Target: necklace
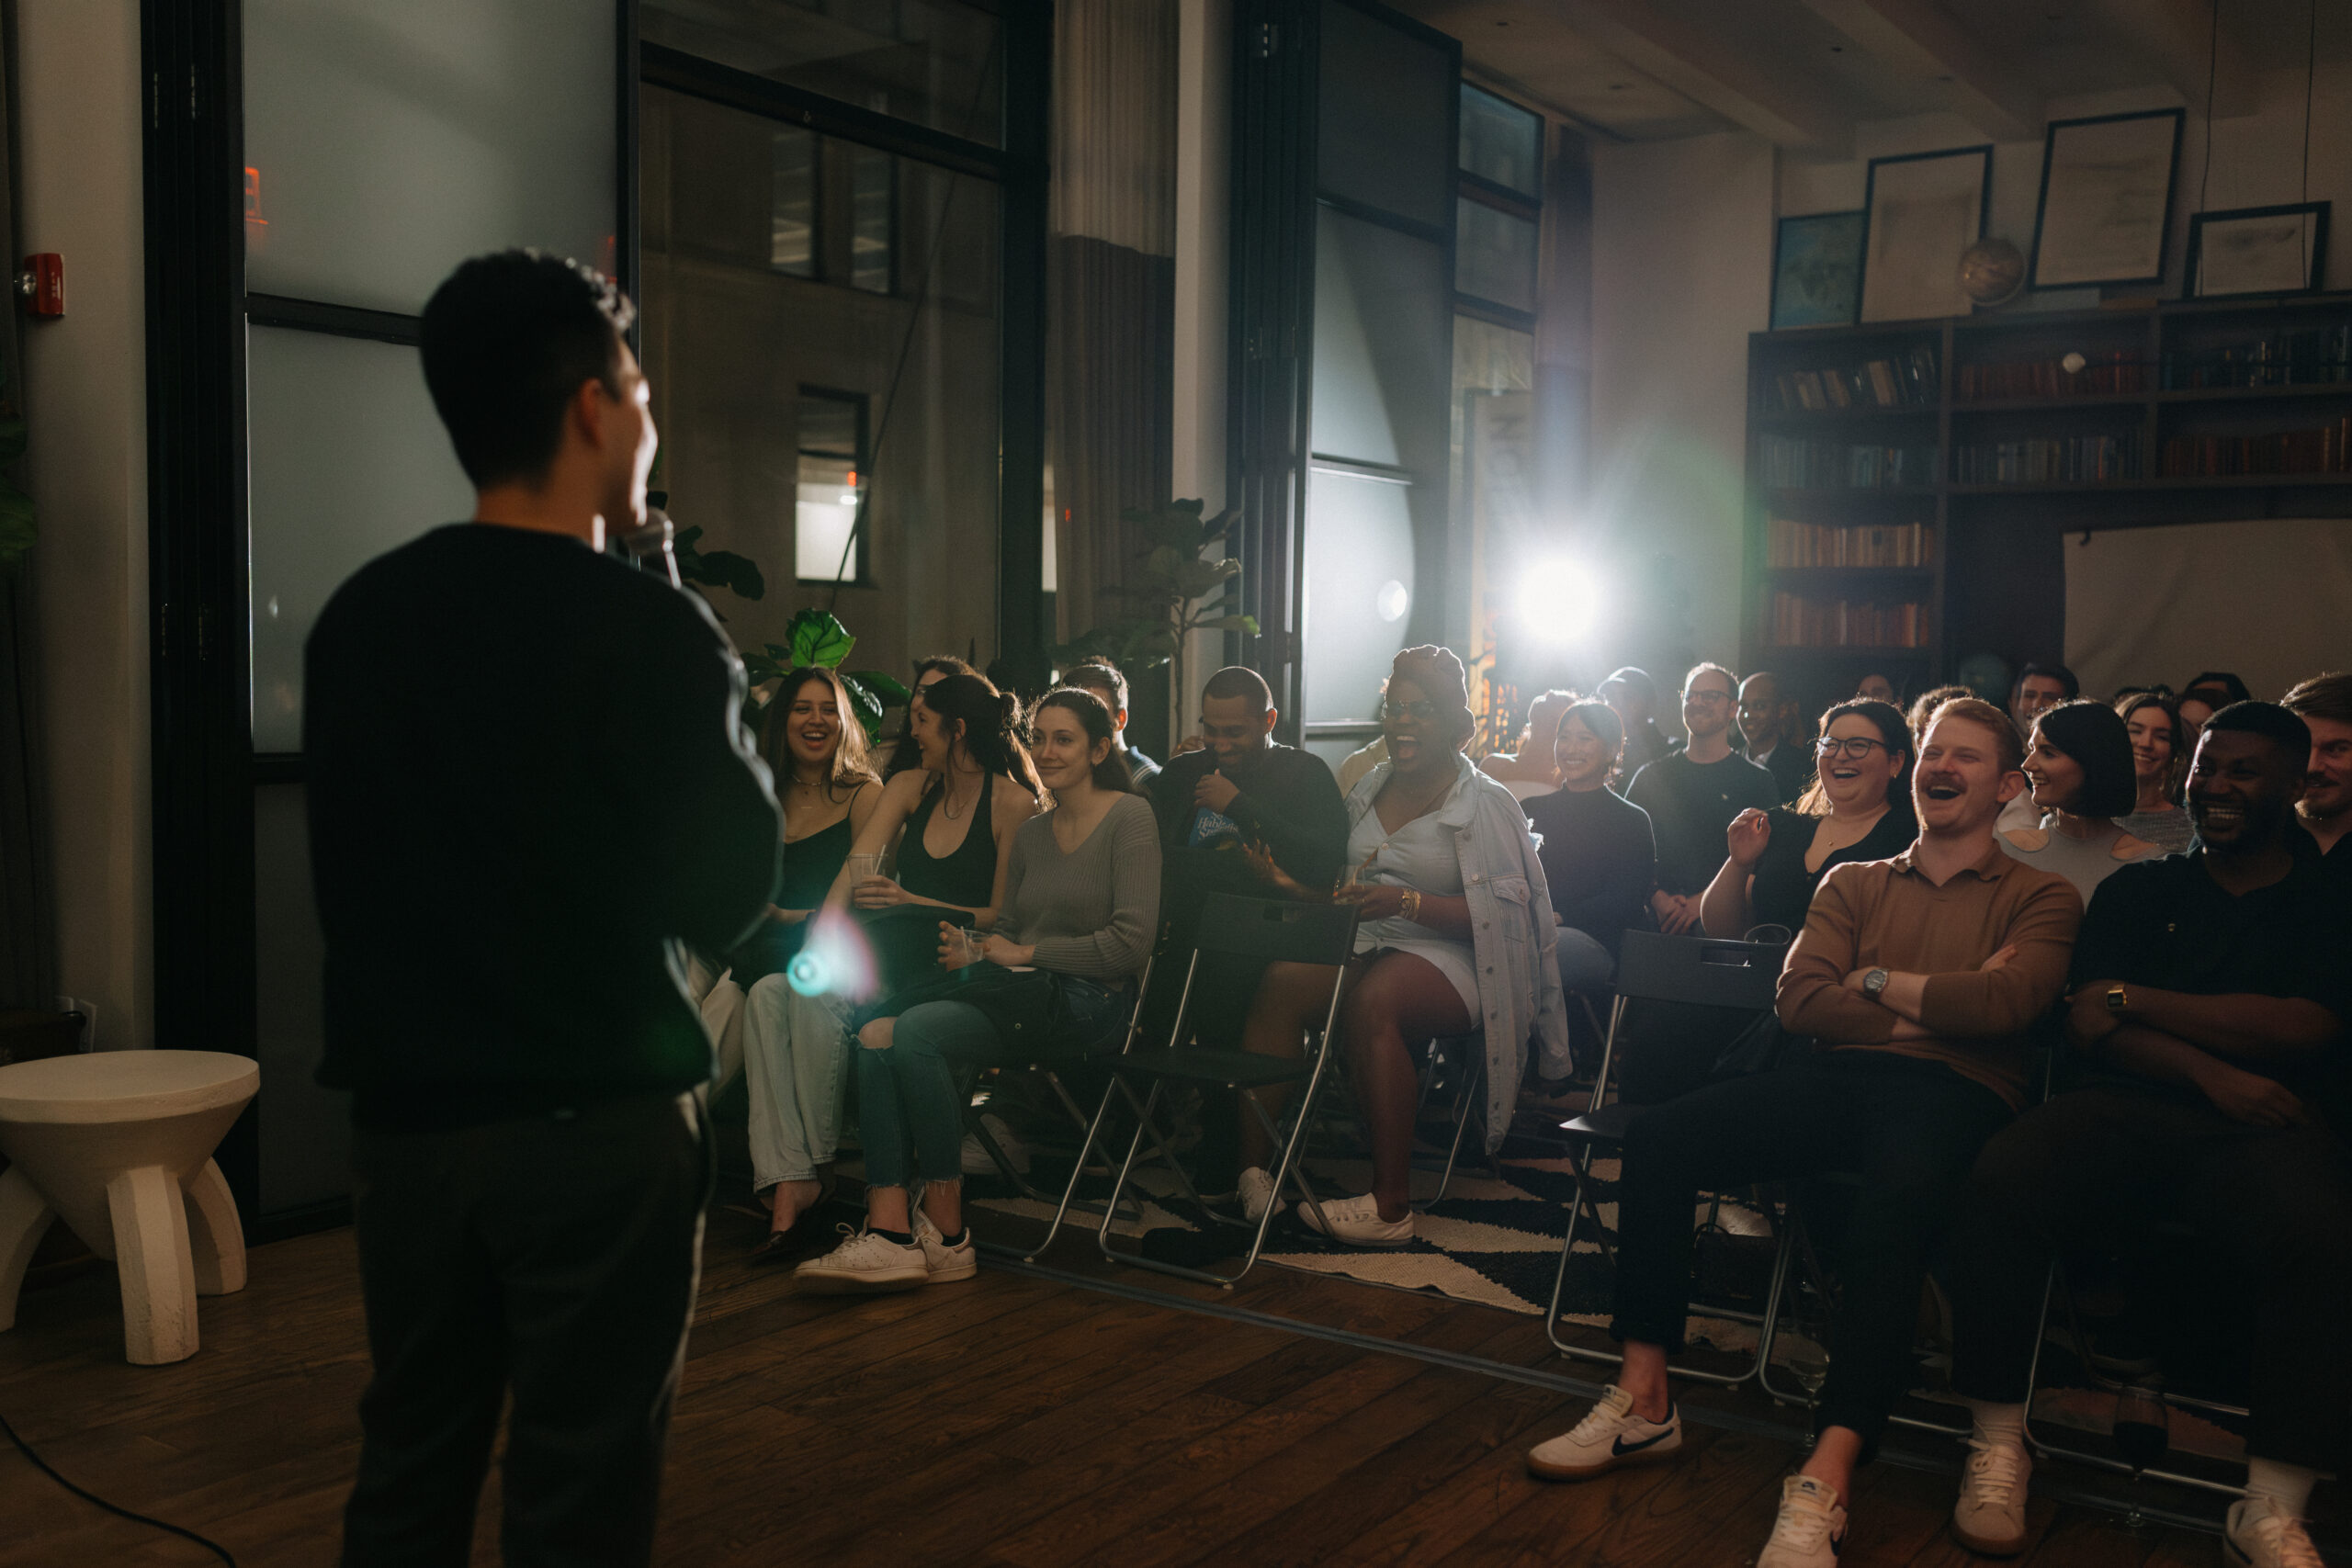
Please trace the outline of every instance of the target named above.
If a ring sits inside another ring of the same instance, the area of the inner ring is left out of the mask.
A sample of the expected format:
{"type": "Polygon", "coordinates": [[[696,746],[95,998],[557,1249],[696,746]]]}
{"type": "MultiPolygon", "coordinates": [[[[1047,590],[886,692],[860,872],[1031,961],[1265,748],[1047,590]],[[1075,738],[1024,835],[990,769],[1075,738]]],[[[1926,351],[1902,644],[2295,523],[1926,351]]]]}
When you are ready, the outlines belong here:
{"type": "MultiPolygon", "coordinates": [[[[974,800],[983,792],[976,787],[960,812],[954,805],[952,785],[943,784],[942,811],[949,821],[960,820],[963,815],[970,810],[974,800]]],[[[982,784],[986,783],[986,775],[982,775],[982,784]]]]}

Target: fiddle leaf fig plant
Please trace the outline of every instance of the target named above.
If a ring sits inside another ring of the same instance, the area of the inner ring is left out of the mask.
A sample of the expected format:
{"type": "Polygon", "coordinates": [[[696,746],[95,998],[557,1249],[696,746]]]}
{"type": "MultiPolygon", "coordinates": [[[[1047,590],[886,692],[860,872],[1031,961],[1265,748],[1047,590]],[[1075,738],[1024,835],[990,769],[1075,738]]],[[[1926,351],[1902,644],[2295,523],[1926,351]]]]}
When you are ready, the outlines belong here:
{"type": "Polygon", "coordinates": [[[1132,677],[1177,659],[1189,634],[1199,631],[1234,632],[1255,637],[1260,628],[1253,615],[1214,613],[1228,584],[1243,569],[1232,557],[1212,559],[1204,552],[1223,542],[1239,520],[1239,512],[1231,508],[1205,519],[1204,501],[1180,498],[1157,510],[1125,508],[1120,517],[1146,540],[1140,585],[1112,591],[1136,612],[1089,630],[1052,652],[1063,666],[1091,654],[1109,657],[1132,677]]]}
{"type": "Polygon", "coordinates": [[[844,671],[841,667],[855,645],[855,638],[834,615],[810,607],[797,612],[786,627],[785,643],[766,643],[761,650],[745,650],[742,656],[749,680],[755,689],[802,667],[815,666],[832,670],[839,676],[870,742],[878,743],[883,721],[889,709],[907,703],[912,694],[908,687],[891,676],[877,671],[844,671]]]}

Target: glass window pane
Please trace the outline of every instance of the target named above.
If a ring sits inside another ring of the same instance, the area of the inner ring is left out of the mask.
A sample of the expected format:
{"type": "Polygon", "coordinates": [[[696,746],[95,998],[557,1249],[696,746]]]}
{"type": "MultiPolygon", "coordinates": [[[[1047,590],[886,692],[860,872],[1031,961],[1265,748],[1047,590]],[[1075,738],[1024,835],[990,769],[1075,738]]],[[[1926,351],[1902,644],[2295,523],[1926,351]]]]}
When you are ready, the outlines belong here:
{"type": "Polygon", "coordinates": [[[1440,246],[1325,208],[1318,214],[1315,309],[1312,449],[1319,454],[1411,469],[1432,479],[1443,472],[1447,392],[1451,371],[1451,304],[1440,246]]]}
{"type": "Polygon", "coordinates": [[[1461,89],[1459,162],[1462,169],[1533,198],[1540,198],[1540,168],[1543,126],[1541,117],[1464,83],[1461,89]]]}
{"type": "Polygon", "coordinates": [[[1380,684],[1407,639],[1416,581],[1411,487],[1317,468],[1310,478],[1306,540],[1303,700],[1309,723],[1376,719],[1380,684]]]}
{"type": "Polygon", "coordinates": [[[959,0],[642,0],[639,20],[642,39],[991,146],[1001,138],[1000,23],[993,15],[959,0]]]}
{"type": "Polygon", "coordinates": [[[248,331],[249,482],[254,746],[258,752],[300,750],[303,644],[321,608],[343,581],[366,561],[436,526],[471,515],[473,495],[430,401],[413,350],[401,345],[254,326],[248,331]]]}
{"type": "Polygon", "coordinates": [[[854,581],[858,575],[857,553],[851,547],[858,503],[857,476],[850,460],[804,453],[799,460],[796,525],[796,577],[808,581],[854,581]]]}
{"type": "Polygon", "coordinates": [[[814,276],[818,137],[797,128],[776,128],[773,132],[773,179],[771,265],[776,271],[801,276],[814,276]]]}
{"type": "Polygon", "coordinates": [[[534,245],[611,270],[614,243],[616,35],[611,7],[569,0],[243,0],[243,12],[244,143],[248,184],[247,284],[253,290],[408,313],[419,311],[434,287],[465,256],[510,245],[534,245]]]}
{"type": "Polygon", "coordinates": [[[893,166],[896,161],[889,153],[861,148],[854,150],[852,161],[853,195],[851,277],[852,286],[873,293],[890,293],[893,286],[893,166]]]}
{"type": "Polygon", "coordinates": [[[1536,307],[1537,226],[1532,222],[1464,197],[1457,204],[1456,286],[1460,293],[1516,310],[1532,311],[1536,307]]]}
{"type": "Polygon", "coordinates": [[[1434,227],[1443,226],[1454,154],[1451,125],[1457,79],[1447,52],[1339,0],[1326,0],[1320,12],[1322,28],[1318,115],[1318,180],[1323,191],[1434,227]]]}

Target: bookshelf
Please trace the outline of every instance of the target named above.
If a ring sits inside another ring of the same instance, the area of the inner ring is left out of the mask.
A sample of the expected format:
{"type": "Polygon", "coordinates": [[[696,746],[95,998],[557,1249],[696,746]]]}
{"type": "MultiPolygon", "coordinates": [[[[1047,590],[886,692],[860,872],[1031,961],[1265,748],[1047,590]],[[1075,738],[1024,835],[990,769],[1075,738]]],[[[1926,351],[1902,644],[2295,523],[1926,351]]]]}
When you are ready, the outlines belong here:
{"type": "Polygon", "coordinates": [[[1967,654],[1991,650],[2011,662],[2064,658],[2064,544],[2085,531],[2272,516],[2352,516],[2352,293],[2272,299],[2181,302],[2062,312],[1988,311],[1967,317],[1750,334],[1742,671],[1774,669],[1816,713],[1869,672],[1885,673],[1908,695],[1942,678],[1967,654]]]}

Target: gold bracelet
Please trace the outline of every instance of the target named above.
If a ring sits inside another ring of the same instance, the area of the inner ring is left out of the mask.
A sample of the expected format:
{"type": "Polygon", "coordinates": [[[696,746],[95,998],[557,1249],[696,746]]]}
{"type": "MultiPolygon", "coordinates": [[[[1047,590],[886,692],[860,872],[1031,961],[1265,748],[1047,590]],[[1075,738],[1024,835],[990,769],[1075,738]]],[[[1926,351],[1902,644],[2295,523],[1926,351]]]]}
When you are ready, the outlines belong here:
{"type": "Polygon", "coordinates": [[[1421,897],[1419,889],[1408,888],[1402,896],[1402,913],[1408,921],[1418,924],[1421,897]]]}

